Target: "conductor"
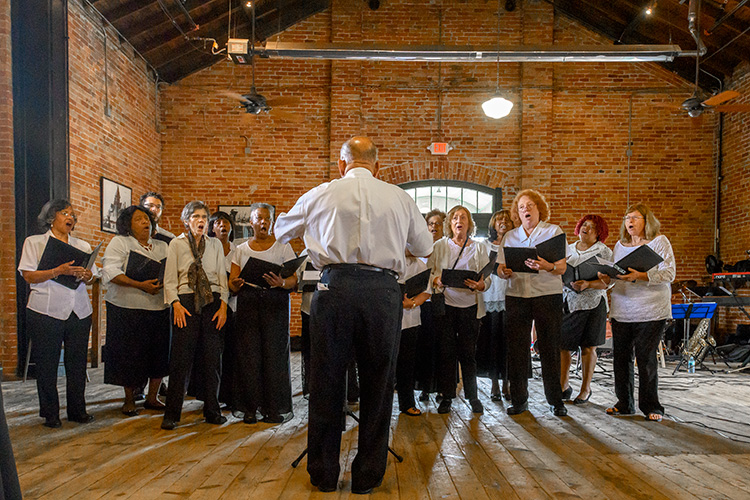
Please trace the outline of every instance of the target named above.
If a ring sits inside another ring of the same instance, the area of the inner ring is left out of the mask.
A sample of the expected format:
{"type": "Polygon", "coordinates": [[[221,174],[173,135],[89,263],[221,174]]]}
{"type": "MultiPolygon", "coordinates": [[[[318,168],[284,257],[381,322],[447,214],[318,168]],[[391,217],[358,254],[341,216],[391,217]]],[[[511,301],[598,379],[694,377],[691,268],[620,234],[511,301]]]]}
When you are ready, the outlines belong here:
{"type": "Polygon", "coordinates": [[[416,256],[427,256],[432,250],[432,238],[414,201],[400,188],[375,178],[379,169],[376,146],[367,137],[354,137],[342,145],[338,167],[342,178],[320,185],[300,197],[289,213],[279,216],[275,230],[277,239],[284,244],[297,237],[303,238],[313,265],[322,270],[321,281],[311,303],[310,325],[311,347],[310,400],[308,438],[308,470],[312,484],[322,491],[336,491],[340,471],[339,459],[347,366],[353,350],[359,369],[361,393],[358,452],[352,464],[352,493],[365,495],[381,484],[386,469],[389,428],[393,399],[393,385],[401,324],[402,297],[397,279],[405,270],[405,248],[416,256]]]}

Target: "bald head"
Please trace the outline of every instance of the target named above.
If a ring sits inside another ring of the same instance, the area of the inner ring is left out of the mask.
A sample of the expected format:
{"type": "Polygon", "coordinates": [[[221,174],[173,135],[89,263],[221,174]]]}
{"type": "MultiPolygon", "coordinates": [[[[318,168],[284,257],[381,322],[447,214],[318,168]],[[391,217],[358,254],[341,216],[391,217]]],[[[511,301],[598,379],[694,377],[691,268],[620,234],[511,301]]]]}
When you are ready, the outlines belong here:
{"type": "Polygon", "coordinates": [[[375,174],[378,168],[377,163],[377,148],[370,138],[358,136],[350,139],[343,144],[340,153],[339,168],[343,170],[342,175],[351,168],[363,167],[368,169],[375,174]]]}

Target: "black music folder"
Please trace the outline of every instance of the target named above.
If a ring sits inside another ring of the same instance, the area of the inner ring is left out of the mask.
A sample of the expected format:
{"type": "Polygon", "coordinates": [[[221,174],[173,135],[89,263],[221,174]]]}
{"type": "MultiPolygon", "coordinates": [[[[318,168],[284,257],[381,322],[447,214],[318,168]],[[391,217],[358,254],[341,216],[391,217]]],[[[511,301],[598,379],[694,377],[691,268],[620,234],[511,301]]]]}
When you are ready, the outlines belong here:
{"type": "Polygon", "coordinates": [[[489,262],[478,272],[467,270],[443,269],[441,275],[441,281],[445,287],[461,288],[469,288],[463,283],[467,279],[474,281],[484,280],[494,271],[497,252],[493,251],[490,254],[489,262]]]}
{"type": "Polygon", "coordinates": [[[574,267],[568,263],[565,272],[562,276],[563,284],[567,287],[575,291],[570,285],[573,282],[582,280],[589,281],[598,279],[598,269],[592,264],[598,264],[596,257],[592,257],[574,267]]]}
{"type": "MultiPolygon", "coordinates": [[[[73,261],[72,265],[83,267],[88,270],[92,267],[103,243],[99,243],[91,253],[88,253],[50,236],[48,240],[38,266],[37,270],[47,270],[55,268],[63,264],[73,261]]],[[[61,275],[53,279],[57,282],[62,285],[74,290],[78,288],[80,281],[76,277],[69,275],[61,275]]]]}
{"type": "Polygon", "coordinates": [[[240,273],[239,277],[243,279],[248,284],[267,289],[271,288],[262,275],[268,273],[273,273],[278,275],[285,279],[296,273],[297,270],[305,260],[307,256],[302,256],[285,262],[281,265],[276,264],[260,259],[250,257],[240,273]]]}
{"type": "Polygon", "coordinates": [[[126,267],[125,275],[133,280],[141,282],[156,279],[163,281],[164,277],[166,258],[159,261],[150,258],[138,252],[130,251],[128,258],[128,263],[126,267]]]}
{"type": "Polygon", "coordinates": [[[532,269],[525,265],[525,260],[530,259],[536,260],[540,257],[551,263],[554,263],[565,258],[567,245],[565,233],[562,233],[536,245],[536,247],[503,247],[505,259],[505,266],[515,272],[538,273],[538,271],[532,269]]]}
{"type": "Polygon", "coordinates": [[[628,269],[632,268],[640,272],[646,272],[662,262],[663,258],[647,245],[642,245],[635,250],[615,263],[612,263],[597,257],[597,263],[592,265],[600,272],[611,277],[629,273],[628,269]]]}
{"type": "Polygon", "coordinates": [[[406,280],[405,283],[400,284],[402,296],[404,293],[408,298],[412,298],[424,292],[428,287],[431,272],[430,268],[419,273],[406,280]]]}

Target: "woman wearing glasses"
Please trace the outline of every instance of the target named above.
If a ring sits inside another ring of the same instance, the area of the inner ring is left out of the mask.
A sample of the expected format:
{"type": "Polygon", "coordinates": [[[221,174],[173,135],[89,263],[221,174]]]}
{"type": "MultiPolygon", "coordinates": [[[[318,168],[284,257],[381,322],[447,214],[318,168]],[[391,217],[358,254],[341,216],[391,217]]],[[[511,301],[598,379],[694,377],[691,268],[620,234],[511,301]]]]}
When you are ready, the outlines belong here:
{"type": "Polygon", "coordinates": [[[171,305],[174,326],[172,335],[167,406],[161,428],[168,430],[174,429],[179,421],[187,383],[194,360],[201,375],[204,403],[203,412],[207,423],[220,425],[226,422],[226,417],[221,415],[218,399],[221,359],[223,347],[223,327],[226,321],[228,292],[224,250],[219,239],[206,236],[209,210],[202,201],[192,201],[185,206],[181,215],[186,231],[171,241],[168,249],[164,280],[165,303],[171,305]]]}
{"type": "MultiPolygon", "coordinates": [[[[567,416],[560,385],[560,337],[563,308],[561,275],[567,270],[565,257],[553,263],[541,258],[525,260],[525,265],[531,272],[514,272],[505,265],[504,252],[498,254],[498,276],[509,280],[505,298],[508,347],[508,374],[512,406],[507,409],[508,415],[516,415],[528,411],[528,369],[530,362],[530,349],[532,321],[535,326],[542,370],[542,375],[546,399],[556,416],[567,416]]],[[[535,190],[525,189],[517,194],[511,206],[511,215],[514,220],[520,220],[521,225],[507,232],[502,242],[502,247],[523,247],[532,248],[564,232],[557,226],[546,222],[550,216],[549,206],[543,196],[535,190]]]]}
{"type": "MultiPolygon", "coordinates": [[[[661,421],[665,410],[658,400],[658,375],[657,348],[667,322],[671,317],[671,282],[675,279],[676,269],[671,243],[660,231],[660,223],[648,206],[642,203],[636,203],[627,210],[620,229],[620,240],[615,244],[613,259],[617,262],[641,246],[647,245],[663,258],[662,262],[646,272],[640,272],[630,268],[626,274],[618,275],[611,293],[611,304],[610,317],[613,336],[613,364],[617,402],[605,411],[610,415],[629,415],[635,413],[634,394],[634,353],[639,373],[639,408],[649,421],[661,421]]],[[[610,277],[600,273],[600,278],[609,284],[610,277]]]]}

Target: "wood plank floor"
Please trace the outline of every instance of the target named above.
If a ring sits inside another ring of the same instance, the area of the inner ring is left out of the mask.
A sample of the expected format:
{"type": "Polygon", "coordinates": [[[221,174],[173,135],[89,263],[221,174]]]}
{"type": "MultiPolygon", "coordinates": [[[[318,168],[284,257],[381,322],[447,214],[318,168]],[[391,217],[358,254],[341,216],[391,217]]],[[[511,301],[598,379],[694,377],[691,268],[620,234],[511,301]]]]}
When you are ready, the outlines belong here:
{"type": "MultiPolygon", "coordinates": [[[[390,456],[383,484],[370,495],[374,498],[431,499],[539,499],[550,498],[675,499],[750,499],[750,373],[672,373],[675,363],[660,372],[660,396],[668,414],[661,424],[647,422],[640,416],[614,418],[605,415],[603,410],[614,402],[610,362],[604,360],[596,371],[591,404],[569,407],[569,418],[554,418],[544,402],[540,380],[531,381],[531,411],[518,417],[507,417],[504,404],[489,402],[489,381],[480,378],[480,391],[486,410],[482,416],[473,415],[465,401],[456,400],[452,414],[439,416],[434,399],[423,406],[425,414],[417,418],[392,414],[392,447],[405,458],[400,464],[390,456]]],[[[2,388],[24,498],[56,499],[246,499],[350,498],[350,467],[357,450],[357,428],[350,422],[342,440],[342,475],[337,493],[322,494],[310,485],[304,462],[296,470],[289,466],[306,446],[307,402],[299,393],[299,354],[294,353],[294,419],[282,425],[247,425],[230,416],[228,424],[219,427],[203,423],[199,401],[187,400],[182,425],[172,432],[160,430],[161,413],[142,410],[138,417],[127,418],[120,414],[121,389],[102,384],[102,369],[90,370],[92,381],[87,388],[89,410],[97,420],[86,426],[63,421],[63,429],[53,430],[41,426],[34,382],[5,382],[2,388]]]]}

